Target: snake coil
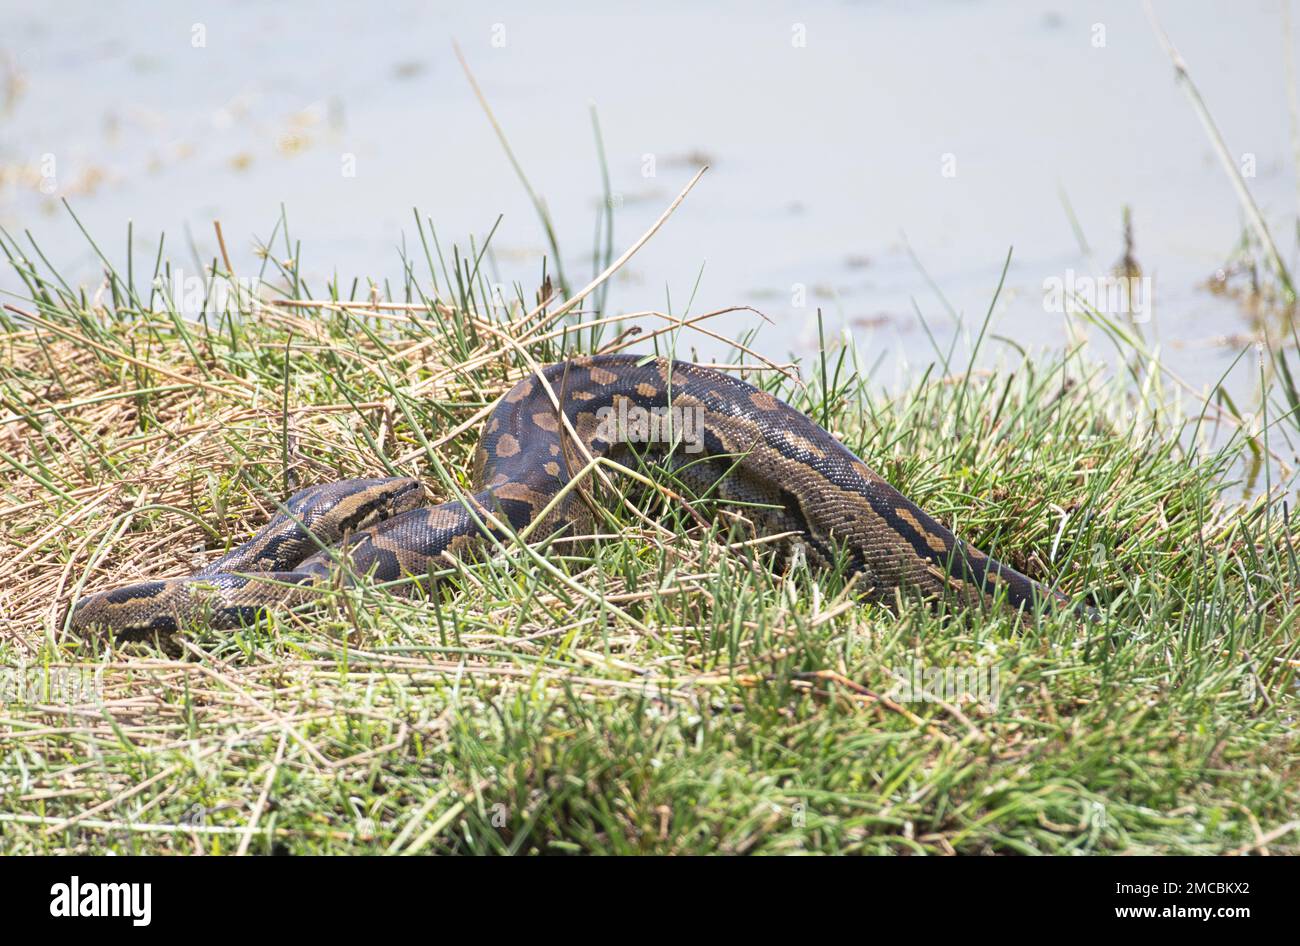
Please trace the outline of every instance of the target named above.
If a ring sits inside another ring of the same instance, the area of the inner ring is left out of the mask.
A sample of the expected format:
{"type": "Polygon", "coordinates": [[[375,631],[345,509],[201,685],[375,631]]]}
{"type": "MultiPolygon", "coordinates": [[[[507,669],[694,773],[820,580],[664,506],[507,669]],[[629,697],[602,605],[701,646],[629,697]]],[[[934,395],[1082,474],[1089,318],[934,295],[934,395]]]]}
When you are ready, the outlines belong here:
{"type": "Polygon", "coordinates": [[[827,431],[775,397],[729,375],[687,363],[626,355],[576,357],[526,377],[504,396],[486,422],[476,455],[473,493],[430,507],[418,480],[403,478],[348,480],[311,487],[292,496],[278,515],[247,542],[190,577],[143,582],[86,596],[76,604],[69,622],[74,630],[106,629],[120,636],[168,632],[205,622],[214,629],[245,626],[265,610],[293,606],[312,597],[312,586],[331,580],[343,565],[381,581],[424,576],[446,565],[445,554],[465,557],[508,528],[540,539],[561,531],[584,536],[593,524],[592,506],[582,490],[563,490],[589,456],[633,465],[652,452],[690,492],[737,507],[759,535],[794,534],[809,560],[824,567],[841,567],[857,575],[868,596],[884,600],[905,587],[928,597],[952,595],[967,607],[1000,599],[1013,608],[1062,605],[1066,598],[964,543],[878,476],[827,431]]]}

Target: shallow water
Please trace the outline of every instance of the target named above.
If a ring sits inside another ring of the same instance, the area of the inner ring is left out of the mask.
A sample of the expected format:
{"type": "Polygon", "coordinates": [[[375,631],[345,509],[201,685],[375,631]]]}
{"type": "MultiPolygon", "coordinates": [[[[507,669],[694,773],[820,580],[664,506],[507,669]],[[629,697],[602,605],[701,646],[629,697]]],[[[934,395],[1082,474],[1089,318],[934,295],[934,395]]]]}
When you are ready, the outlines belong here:
{"type": "MultiPolygon", "coordinates": [[[[165,230],[172,258],[190,268],[218,253],[210,222],[221,220],[237,271],[253,270],[252,236],[269,237],[283,201],[308,280],[319,288],[331,274],[399,280],[402,230],[415,248],[411,207],[434,219],[444,245],[485,235],[498,216],[493,278],[535,288],[546,243],[532,209],[450,50],[457,38],[524,167],[555,218],[571,283],[587,278],[601,185],[588,105],[598,106],[615,203],[615,248],[622,249],[651,223],[704,160],[712,169],[657,238],[633,260],[610,292],[611,309],[758,307],[772,319],[757,347],[772,358],[814,349],[818,306],[832,335],[846,329],[887,385],[935,358],[919,309],[940,347],[969,345],[990,302],[1008,247],[1015,253],[990,331],[1025,345],[1065,345],[1065,317],[1044,305],[1044,280],[1106,275],[1122,254],[1121,207],[1131,205],[1138,263],[1153,280],[1153,321],[1143,326],[1174,370],[1199,389],[1219,379],[1252,328],[1238,304],[1203,287],[1240,238],[1244,222],[1232,189],[1138,4],[1018,2],[723,4],[708,9],[673,0],[646,12],[611,14],[606,3],[569,3],[559,16],[507,1],[486,9],[397,2],[378,14],[367,5],[169,3],[146,15],[138,3],[60,3],[57,15],[12,3],[0,7],[0,222],[13,234],[29,228],[56,266],[91,283],[98,277],[93,253],[57,201],[64,196],[108,251],[121,259],[127,219],[135,220],[140,266],[165,230]],[[1091,253],[1084,253],[1060,199],[1065,191],[1091,253]],[[959,329],[920,266],[964,320],[959,329]]],[[[1295,260],[1296,177],[1290,135],[1279,4],[1157,3],[1162,23],[1183,55],[1234,155],[1254,155],[1250,186],[1289,261],[1295,260]]],[[[1231,382],[1237,396],[1249,401],[1258,366],[1247,357],[1231,382]]],[[[1007,343],[993,338],[985,356],[995,360],[1007,343]]],[[[18,288],[6,271],[0,289],[18,288]]]]}

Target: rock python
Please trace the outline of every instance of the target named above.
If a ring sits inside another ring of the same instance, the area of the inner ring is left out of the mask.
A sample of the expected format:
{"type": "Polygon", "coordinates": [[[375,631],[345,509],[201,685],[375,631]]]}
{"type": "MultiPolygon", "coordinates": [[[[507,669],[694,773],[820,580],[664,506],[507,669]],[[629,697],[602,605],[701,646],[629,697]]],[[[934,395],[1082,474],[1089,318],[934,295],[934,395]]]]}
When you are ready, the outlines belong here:
{"type": "Polygon", "coordinates": [[[576,537],[589,534],[595,522],[592,491],[586,487],[563,491],[573,476],[599,457],[633,467],[650,455],[669,472],[673,489],[714,500],[739,513],[756,535],[794,535],[780,546],[787,553],[800,546],[810,562],[856,574],[867,596],[881,601],[905,588],[929,598],[952,596],[965,607],[1000,600],[1016,610],[1065,604],[1066,598],[964,543],[887,483],[826,430],[773,396],[729,375],[687,363],[634,355],[598,355],[570,359],[527,376],[506,393],[486,420],[476,455],[472,492],[439,505],[427,506],[420,481],[404,478],[346,480],[312,487],[292,495],[279,514],[250,540],[190,577],[137,583],[83,597],[72,611],[70,626],[76,630],[106,629],[120,636],[173,631],[197,624],[223,629],[250,624],[262,611],[293,606],[313,597],[313,587],[351,573],[382,581],[424,577],[448,565],[445,555],[466,556],[527,529],[530,541],[561,533],[576,537]]]}

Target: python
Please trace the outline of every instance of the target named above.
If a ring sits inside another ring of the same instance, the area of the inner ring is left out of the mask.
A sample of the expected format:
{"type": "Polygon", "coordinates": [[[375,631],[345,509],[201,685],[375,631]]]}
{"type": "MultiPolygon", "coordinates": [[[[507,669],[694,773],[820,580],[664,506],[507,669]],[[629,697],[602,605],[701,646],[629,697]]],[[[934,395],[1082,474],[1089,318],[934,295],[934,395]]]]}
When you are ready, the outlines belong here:
{"type": "Polygon", "coordinates": [[[694,513],[730,507],[754,535],[786,537],[778,549],[802,546],[810,565],[845,570],[867,598],[890,603],[899,593],[951,599],[964,608],[1002,604],[1023,612],[1068,606],[1068,597],[989,557],[960,539],[895,489],[821,426],[767,392],[719,371],[681,362],[629,355],[579,357],[528,373],[504,394],[487,418],[476,453],[471,489],[437,505],[426,505],[422,485],[413,478],[350,480],[318,485],[293,495],[274,519],[251,540],[189,577],[139,583],[87,596],[74,606],[69,623],[76,630],[104,628],[119,634],[172,631],[200,622],[222,629],[251,623],[261,612],[308,602],[323,584],[361,574],[382,582],[424,578],[448,564],[447,557],[474,556],[520,537],[589,536],[602,507],[591,488],[571,488],[576,475],[602,459],[630,468],[651,459],[680,496],[708,498],[694,513]],[[701,451],[691,455],[669,443],[630,444],[601,422],[622,404],[649,412],[671,408],[700,421],[701,451]]]}

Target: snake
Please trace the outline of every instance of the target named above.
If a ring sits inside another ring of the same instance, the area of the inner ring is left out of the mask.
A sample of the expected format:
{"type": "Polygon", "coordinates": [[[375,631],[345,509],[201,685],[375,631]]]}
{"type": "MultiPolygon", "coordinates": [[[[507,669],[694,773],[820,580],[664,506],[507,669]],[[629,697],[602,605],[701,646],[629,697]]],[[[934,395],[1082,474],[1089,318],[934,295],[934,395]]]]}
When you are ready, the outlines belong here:
{"type": "Polygon", "coordinates": [[[125,638],[204,626],[219,629],[249,626],[266,612],[299,606],[330,584],[369,576],[372,581],[427,585],[458,560],[488,554],[518,540],[589,537],[608,501],[604,495],[619,470],[650,469],[665,483],[664,492],[678,498],[707,523],[727,516],[751,549],[762,537],[775,537],[776,568],[803,560],[813,567],[842,571],[866,599],[889,603],[901,594],[954,601],[963,609],[994,604],[1021,612],[1065,607],[1071,599],[975,549],[899,492],[826,429],[772,394],[722,371],[681,361],[629,354],[581,355],[529,371],[487,413],[475,453],[470,488],[437,505],[429,501],[421,480],[409,477],[351,479],[316,485],[293,494],[255,536],[190,576],[139,582],[82,596],[71,609],[69,626],[76,631],[103,630],[125,638]]]}

